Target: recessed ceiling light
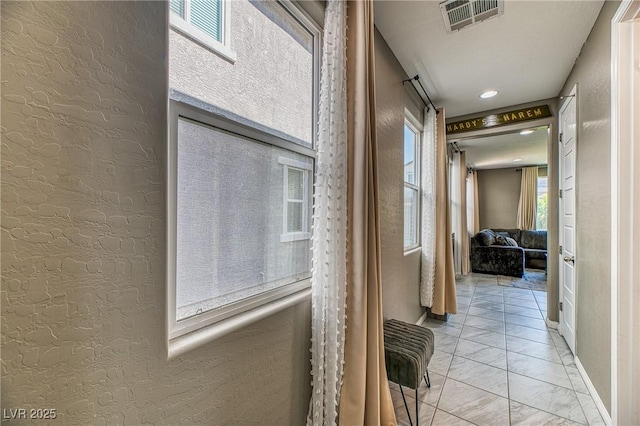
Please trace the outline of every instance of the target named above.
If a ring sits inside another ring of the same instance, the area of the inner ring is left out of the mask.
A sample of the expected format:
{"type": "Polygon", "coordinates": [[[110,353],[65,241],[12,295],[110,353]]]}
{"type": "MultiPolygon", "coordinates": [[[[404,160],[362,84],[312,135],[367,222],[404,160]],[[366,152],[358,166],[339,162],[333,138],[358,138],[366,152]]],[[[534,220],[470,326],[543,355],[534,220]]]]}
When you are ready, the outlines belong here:
{"type": "Polygon", "coordinates": [[[485,99],[490,98],[496,96],[498,93],[498,91],[494,90],[489,90],[480,94],[479,97],[485,99]]]}
{"type": "Polygon", "coordinates": [[[522,131],[521,130],[520,135],[525,135],[532,134],[534,131],[531,129],[527,129],[522,131]]]}
{"type": "Polygon", "coordinates": [[[513,162],[520,162],[523,160],[520,158],[515,158],[517,159],[513,159],[513,162]]]}

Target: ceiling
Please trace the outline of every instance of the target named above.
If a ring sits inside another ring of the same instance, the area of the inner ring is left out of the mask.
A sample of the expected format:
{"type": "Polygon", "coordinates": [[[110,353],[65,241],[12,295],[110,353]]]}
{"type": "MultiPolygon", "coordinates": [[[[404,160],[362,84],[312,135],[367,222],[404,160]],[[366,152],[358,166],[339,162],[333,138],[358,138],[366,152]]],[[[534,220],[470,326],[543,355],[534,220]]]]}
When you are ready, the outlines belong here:
{"type": "MultiPolygon", "coordinates": [[[[408,76],[418,75],[435,105],[445,107],[447,119],[517,105],[558,96],[603,5],[603,1],[580,0],[576,1],[562,0],[531,1],[509,0],[505,1],[503,14],[452,33],[446,33],[439,1],[427,0],[396,1],[376,0],[374,4],[376,26],[398,59],[408,76]],[[478,94],[490,89],[498,90],[499,94],[493,98],[481,99],[478,94]]],[[[547,130],[545,126],[526,136],[517,133],[458,140],[457,145],[466,152],[467,164],[478,169],[487,169],[547,164],[547,130]],[[521,162],[512,162],[516,158],[522,158],[521,162]]]]}
{"type": "Polygon", "coordinates": [[[438,0],[389,1],[375,0],[375,24],[410,78],[417,74],[437,107],[444,106],[448,118],[555,97],[558,95],[592,27],[603,4],[603,0],[553,1],[505,1],[504,14],[452,33],[446,32],[438,0]],[[489,88],[500,91],[496,97],[485,100],[479,98],[479,94],[489,88]]]}
{"type": "Polygon", "coordinates": [[[547,134],[549,129],[545,126],[532,129],[533,133],[525,135],[518,134],[519,132],[457,140],[456,145],[461,151],[465,151],[467,166],[480,170],[485,169],[492,169],[538,165],[547,165],[547,134]],[[514,163],[513,159],[522,160],[514,163]]]}

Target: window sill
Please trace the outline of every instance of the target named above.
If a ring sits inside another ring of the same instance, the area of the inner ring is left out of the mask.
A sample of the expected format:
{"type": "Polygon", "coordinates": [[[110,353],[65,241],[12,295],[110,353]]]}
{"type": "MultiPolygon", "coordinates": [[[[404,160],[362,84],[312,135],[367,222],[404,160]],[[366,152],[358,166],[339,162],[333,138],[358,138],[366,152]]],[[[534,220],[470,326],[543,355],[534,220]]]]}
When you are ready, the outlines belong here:
{"type": "Polygon", "coordinates": [[[280,242],[282,243],[287,242],[292,242],[296,241],[309,240],[311,237],[311,233],[307,232],[297,232],[299,233],[295,233],[281,234],[280,238],[280,242]]]}
{"type": "Polygon", "coordinates": [[[404,254],[405,257],[421,251],[421,246],[416,246],[418,247],[412,247],[405,249],[404,254]]]}
{"type": "Polygon", "coordinates": [[[311,288],[309,287],[302,290],[272,302],[241,313],[234,316],[184,335],[174,338],[168,341],[168,359],[176,358],[190,351],[231,333],[236,331],[241,328],[298,304],[311,299],[311,288]]]}

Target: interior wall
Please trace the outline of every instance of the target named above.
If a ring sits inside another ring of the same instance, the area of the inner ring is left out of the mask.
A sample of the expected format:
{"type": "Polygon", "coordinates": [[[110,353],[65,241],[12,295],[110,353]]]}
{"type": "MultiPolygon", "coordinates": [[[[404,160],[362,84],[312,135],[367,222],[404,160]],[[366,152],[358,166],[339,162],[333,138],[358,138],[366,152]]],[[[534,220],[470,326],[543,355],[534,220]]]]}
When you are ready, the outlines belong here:
{"type": "Polygon", "coordinates": [[[611,114],[610,69],[611,55],[611,20],[619,5],[618,1],[606,2],[560,94],[566,96],[577,83],[577,127],[578,131],[576,169],[576,274],[576,295],[577,299],[576,318],[576,353],[607,409],[611,411],[611,354],[610,347],[611,337],[610,280],[611,178],[610,156],[611,150],[610,124],[611,114]]]}
{"type": "Polygon", "coordinates": [[[515,168],[506,168],[504,169],[496,169],[478,170],[479,215],[480,225],[481,229],[490,228],[506,228],[508,229],[517,227],[517,216],[520,193],[521,177],[521,172],[515,168]]]}
{"type": "Polygon", "coordinates": [[[2,408],[56,408],[59,424],[304,424],[310,393],[310,303],[300,304],[173,360],[166,360],[165,335],[166,196],[167,92],[166,56],[168,35],[167,2],[1,2],[2,108],[2,364],[2,408]]]}
{"type": "Polygon", "coordinates": [[[424,311],[419,302],[420,262],[420,250],[405,255],[403,247],[403,196],[403,140],[405,108],[409,110],[421,123],[423,119],[422,109],[410,87],[403,87],[402,80],[408,78],[394,55],[378,31],[376,29],[375,42],[375,70],[377,113],[378,117],[377,134],[378,143],[380,214],[381,238],[383,313],[385,318],[394,318],[413,323],[417,321],[424,311]]]}

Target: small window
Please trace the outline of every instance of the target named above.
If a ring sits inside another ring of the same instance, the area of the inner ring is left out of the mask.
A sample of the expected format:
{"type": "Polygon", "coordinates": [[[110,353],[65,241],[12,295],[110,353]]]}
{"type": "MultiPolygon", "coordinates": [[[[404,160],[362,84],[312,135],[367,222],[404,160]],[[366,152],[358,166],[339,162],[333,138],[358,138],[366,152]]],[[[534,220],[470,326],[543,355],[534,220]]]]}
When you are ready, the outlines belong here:
{"type": "Polygon", "coordinates": [[[419,224],[420,202],[419,163],[419,154],[420,150],[419,137],[419,131],[407,121],[405,121],[404,132],[404,246],[405,250],[410,250],[419,246],[419,224]]]}
{"type": "Polygon", "coordinates": [[[547,175],[542,177],[538,177],[537,186],[537,208],[536,229],[541,230],[546,230],[547,228],[548,195],[547,184],[547,175]]]}
{"type": "Polygon", "coordinates": [[[169,6],[171,12],[170,21],[172,27],[200,44],[213,49],[215,51],[234,60],[236,56],[225,47],[228,43],[225,31],[226,20],[225,17],[226,2],[222,0],[170,0],[169,6]]]}
{"type": "Polygon", "coordinates": [[[310,181],[312,180],[311,173],[312,169],[311,164],[293,160],[285,157],[279,157],[278,162],[284,166],[284,178],[283,187],[284,191],[283,200],[283,232],[280,238],[281,242],[287,242],[310,239],[311,235],[310,231],[311,193],[310,181]]]}

